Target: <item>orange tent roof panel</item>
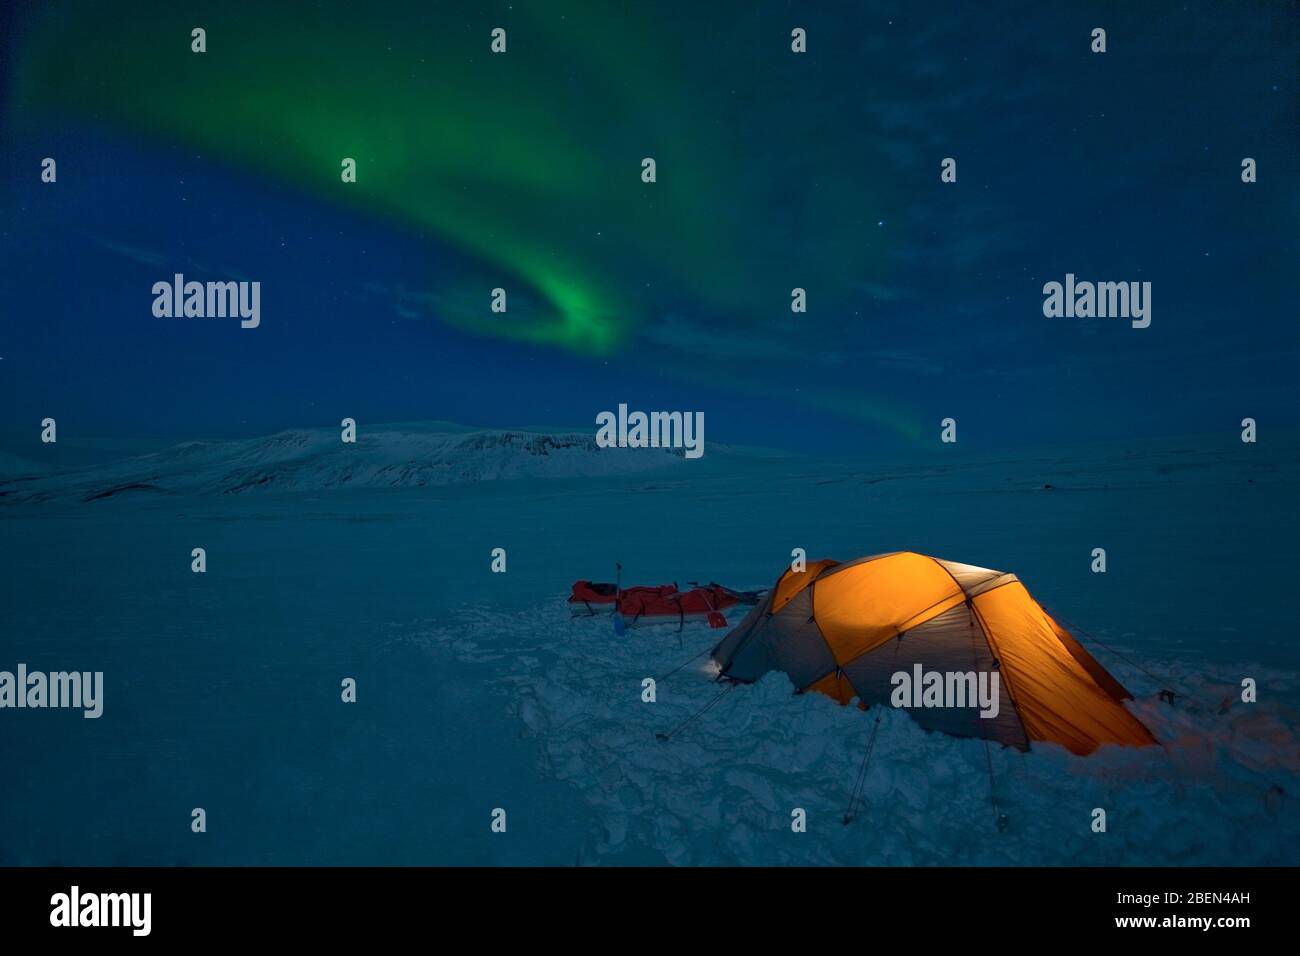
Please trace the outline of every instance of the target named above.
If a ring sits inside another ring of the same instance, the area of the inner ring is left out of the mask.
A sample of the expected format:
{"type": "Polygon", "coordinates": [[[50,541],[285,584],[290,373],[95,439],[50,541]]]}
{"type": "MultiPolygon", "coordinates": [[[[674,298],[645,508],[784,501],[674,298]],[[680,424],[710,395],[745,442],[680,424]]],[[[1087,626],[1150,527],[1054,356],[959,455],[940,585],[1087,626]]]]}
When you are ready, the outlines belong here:
{"type": "Polygon", "coordinates": [[[1147,729],[1105,690],[1061,641],[1052,622],[1018,580],[975,596],[973,603],[978,619],[1000,664],[1000,673],[1030,739],[1055,742],[1078,754],[1088,754],[1105,742],[1141,746],[1155,742],[1147,729]]]}
{"type": "Polygon", "coordinates": [[[770,613],[776,614],[825,570],[839,565],[840,562],[829,559],[821,559],[808,564],[805,571],[796,572],[788,567],[778,582],[773,592],[770,613]]]}
{"type": "Polygon", "coordinates": [[[813,615],[838,664],[844,664],[884,643],[903,630],[912,628],[964,601],[964,594],[951,574],[932,558],[909,552],[899,552],[842,567],[825,575],[818,581],[813,596],[813,615]]]}

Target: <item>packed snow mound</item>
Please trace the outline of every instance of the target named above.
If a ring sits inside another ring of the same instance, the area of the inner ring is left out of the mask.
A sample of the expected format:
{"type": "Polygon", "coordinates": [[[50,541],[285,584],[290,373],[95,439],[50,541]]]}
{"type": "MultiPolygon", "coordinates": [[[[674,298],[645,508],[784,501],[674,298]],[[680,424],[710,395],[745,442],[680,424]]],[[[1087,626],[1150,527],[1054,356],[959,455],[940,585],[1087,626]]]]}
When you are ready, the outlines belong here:
{"type": "Polygon", "coordinates": [[[0,478],[0,502],[36,503],[53,499],[93,501],[123,496],[146,496],[178,493],[235,495],[253,491],[290,491],[353,488],[389,488],[422,487],[501,480],[594,477],[633,474],[698,464],[686,461],[682,449],[597,447],[593,433],[570,432],[542,433],[516,430],[470,431],[400,426],[359,431],[356,443],[343,443],[337,430],[291,430],[258,439],[186,442],[156,453],[50,474],[0,478]]]}
{"type": "Polygon", "coordinates": [[[1035,744],[1029,753],[923,730],[905,712],[882,708],[865,714],[818,694],[797,695],[784,674],[773,673],[753,685],[718,685],[708,655],[722,631],[667,625],[616,638],[607,621],[569,620],[558,598],[552,605],[512,614],[484,608],[464,610],[460,624],[400,627],[401,639],[442,648],[468,662],[491,663],[525,726],[540,739],[543,770],[575,786],[602,821],[583,849],[583,863],[658,860],[678,865],[1292,865],[1300,836],[1300,744],[1293,704],[1300,674],[1266,674],[1270,702],[1237,704],[1235,675],[1215,676],[1174,663],[1148,662],[1188,695],[1168,705],[1134,673],[1121,672],[1139,698],[1131,706],[1164,746],[1140,748],[1106,747],[1084,758],[1051,744],[1035,744]],[[873,729],[876,735],[855,820],[842,823],[873,729]],[[643,679],[657,678],[655,703],[643,702],[643,679]],[[793,812],[806,811],[807,832],[792,831],[793,812]],[[1093,831],[1096,808],[1106,810],[1106,833],[1093,831]]]}

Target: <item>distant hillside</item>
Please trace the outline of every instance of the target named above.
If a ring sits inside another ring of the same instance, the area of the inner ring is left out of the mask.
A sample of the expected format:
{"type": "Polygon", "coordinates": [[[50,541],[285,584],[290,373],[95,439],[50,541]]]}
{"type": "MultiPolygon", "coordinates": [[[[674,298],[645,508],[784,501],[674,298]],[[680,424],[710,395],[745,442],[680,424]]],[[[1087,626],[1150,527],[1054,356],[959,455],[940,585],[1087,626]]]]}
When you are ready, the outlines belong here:
{"type": "Polygon", "coordinates": [[[8,453],[0,452],[0,476],[30,475],[40,471],[40,466],[31,461],[8,453]]]}
{"type": "MultiPolygon", "coordinates": [[[[41,474],[0,469],[0,503],[35,503],[52,499],[94,501],[125,495],[189,494],[234,495],[260,491],[420,487],[512,479],[547,479],[615,475],[697,466],[685,460],[680,449],[598,449],[592,433],[569,432],[545,433],[517,430],[470,430],[441,423],[415,423],[360,430],[356,444],[343,444],[336,429],[292,430],[257,439],[188,442],[154,453],[105,464],[41,474]]],[[[724,447],[708,445],[705,455],[730,453],[724,447]]]]}

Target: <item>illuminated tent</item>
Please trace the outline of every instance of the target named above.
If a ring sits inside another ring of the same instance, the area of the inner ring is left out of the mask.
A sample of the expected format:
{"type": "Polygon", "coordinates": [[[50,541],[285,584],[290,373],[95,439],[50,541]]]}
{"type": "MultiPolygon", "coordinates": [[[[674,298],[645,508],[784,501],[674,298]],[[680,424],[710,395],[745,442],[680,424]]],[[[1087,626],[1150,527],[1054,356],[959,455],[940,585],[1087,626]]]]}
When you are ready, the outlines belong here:
{"type": "Polygon", "coordinates": [[[984,717],[972,706],[909,706],[910,713],[924,728],[962,736],[981,737],[1026,750],[1032,741],[1051,741],[1081,755],[1107,743],[1141,746],[1156,743],[1149,731],[1121,703],[1132,697],[1079,643],[1038,605],[1015,575],[899,551],[841,563],[830,560],[811,562],[803,572],[786,571],[766,598],[712,652],[723,679],[751,683],[773,669],[785,672],[800,691],[819,691],[845,704],[856,698],[863,707],[891,701],[898,673],[984,674],[989,694],[997,690],[997,716],[984,717]]]}

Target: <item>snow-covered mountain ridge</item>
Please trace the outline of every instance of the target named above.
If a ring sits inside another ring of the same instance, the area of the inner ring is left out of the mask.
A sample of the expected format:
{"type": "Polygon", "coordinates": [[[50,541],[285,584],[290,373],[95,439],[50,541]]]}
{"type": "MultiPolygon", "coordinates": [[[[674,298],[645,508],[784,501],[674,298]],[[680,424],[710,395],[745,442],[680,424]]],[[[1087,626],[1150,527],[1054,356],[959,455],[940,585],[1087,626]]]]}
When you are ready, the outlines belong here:
{"type": "MultiPolygon", "coordinates": [[[[255,439],[186,442],[157,452],[107,463],[42,474],[23,473],[0,476],[0,503],[37,503],[50,499],[93,501],[125,495],[173,494],[230,495],[262,490],[286,491],[349,488],[389,488],[420,487],[502,480],[597,477],[693,467],[679,449],[597,447],[593,433],[571,432],[544,433],[519,430],[452,431],[448,429],[402,425],[360,430],[354,443],[343,442],[337,429],[291,430],[255,439]]],[[[709,446],[708,452],[729,453],[720,446],[709,446]]]]}

